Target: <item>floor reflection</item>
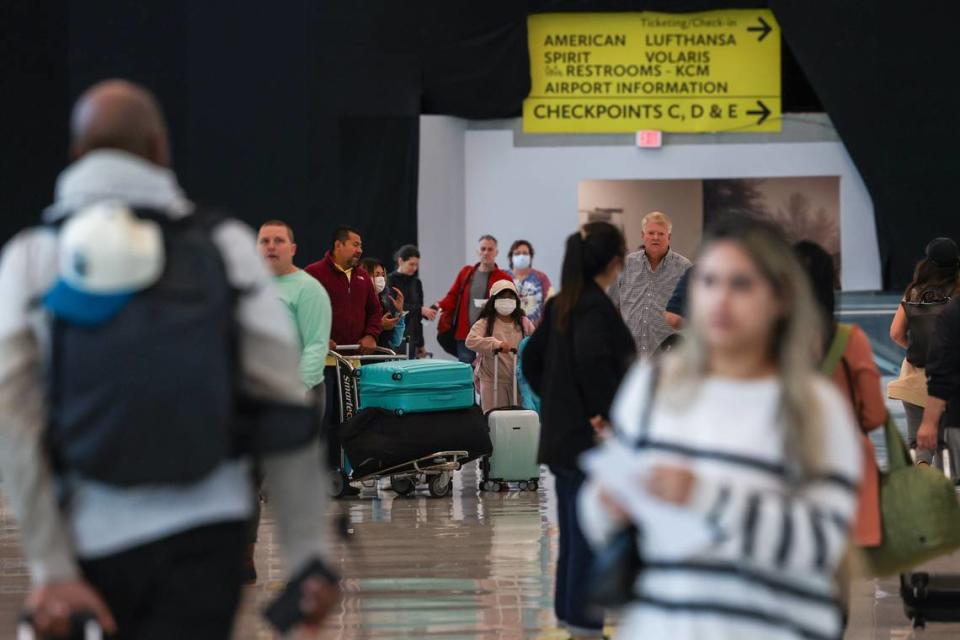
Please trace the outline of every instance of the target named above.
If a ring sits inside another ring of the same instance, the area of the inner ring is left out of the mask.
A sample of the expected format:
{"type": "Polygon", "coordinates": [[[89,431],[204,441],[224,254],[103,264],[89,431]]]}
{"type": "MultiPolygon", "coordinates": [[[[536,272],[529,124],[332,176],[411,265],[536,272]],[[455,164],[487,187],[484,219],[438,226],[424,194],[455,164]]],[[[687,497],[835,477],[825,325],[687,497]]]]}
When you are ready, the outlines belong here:
{"type": "MultiPolygon", "coordinates": [[[[321,638],[350,640],[414,638],[449,639],[485,638],[563,640],[568,636],[557,628],[552,612],[553,558],[556,552],[555,506],[552,480],[544,473],[539,492],[478,493],[475,464],[455,476],[451,497],[432,499],[425,493],[400,498],[388,489],[369,489],[358,499],[334,503],[329,513],[331,558],[344,577],[345,598],[322,632],[321,638]],[[346,541],[333,534],[337,520],[346,513],[351,533],[346,541]]],[[[960,624],[932,625],[924,632],[914,633],[904,618],[895,580],[859,581],[853,589],[853,608],[847,640],[960,637],[960,624]]],[[[260,582],[246,590],[234,640],[268,640],[274,637],[260,617],[259,611],[281,590],[283,570],[273,519],[267,504],[256,556],[260,582]]],[[[19,551],[16,524],[0,502],[0,638],[13,638],[13,627],[29,583],[19,551]]],[[[960,555],[938,560],[935,570],[960,572],[960,555]]]]}
{"type": "MultiPolygon", "coordinates": [[[[344,602],[325,628],[324,638],[493,638],[566,637],[557,628],[552,612],[552,561],[556,538],[552,483],[545,479],[539,492],[480,493],[477,489],[477,469],[473,463],[454,477],[451,497],[434,500],[424,492],[401,498],[388,489],[367,488],[359,499],[334,503],[330,514],[331,528],[342,512],[348,515],[351,532],[347,540],[332,538],[331,555],[346,579],[344,602]]],[[[279,587],[278,549],[273,545],[273,525],[268,508],[257,558],[258,567],[265,563],[271,569],[266,582],[252,589],[235,638],[269,638],[268,631],[254,614],[254,603],[263,601],[279,587]]]]}

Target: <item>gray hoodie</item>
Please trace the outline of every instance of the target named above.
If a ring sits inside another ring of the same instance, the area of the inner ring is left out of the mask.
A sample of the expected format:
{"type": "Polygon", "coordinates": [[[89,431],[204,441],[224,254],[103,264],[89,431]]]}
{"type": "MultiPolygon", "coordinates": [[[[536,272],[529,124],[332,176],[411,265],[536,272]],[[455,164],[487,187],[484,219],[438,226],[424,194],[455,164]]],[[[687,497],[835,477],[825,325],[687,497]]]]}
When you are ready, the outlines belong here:
{"type": "MultiPolygon", "coordinates": [[[[35,585],[78,576],[76,558],[100,558],[207,524],[247,519],[253,503],[248,460],[228,460],[196,484],[184,487],[159,485],[119,488],[75,477],[66,478],[71,500],[63,507],[56,502],[52,473],[41,441],[47,423],[43,371],[48,340],[48,318],[36,302],[53,283],[57,274],[57,234],[50,227],[38,227],[21,232],[8,243],[0,257],[0,467],[4,490],[20,522],[22,542],[35,585]]],[[[241,363],[240,380],[247,394],[302,405],[308,401],[298,375],[298,350],[293,330],[255,246],[255,236],[249,228],[237,221],[224,221],[212,233],[222,253],[232,285],[247,292],[237,305],[241,363]]],[[[172,217],[191,215],[194,206],[183,196],[173,173],[127,153],[108,149],[89,153],[66,169],[57,180],[55,203],[44,213],[45,222],[55,221],[90,203],[117,198],[133,206],[162,210],[172,217]]],[[[266,486],[277,517],[288,568],[295,572],[311,558],[322,554],[325,484],[317,458],[317,441],[301,449],[271,456],[263,461],[266,486]]]]}

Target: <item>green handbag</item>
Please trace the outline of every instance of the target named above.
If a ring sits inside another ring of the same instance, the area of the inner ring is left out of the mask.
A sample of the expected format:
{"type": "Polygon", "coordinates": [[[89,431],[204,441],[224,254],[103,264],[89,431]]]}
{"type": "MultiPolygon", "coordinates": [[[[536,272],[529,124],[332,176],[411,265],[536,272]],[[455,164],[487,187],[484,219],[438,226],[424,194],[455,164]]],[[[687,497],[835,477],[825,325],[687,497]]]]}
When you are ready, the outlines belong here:
{"type": "Polygon", "coordinates": [[[863,552],[868,565],[874,575],[880,577],[902,572],[922,563],[960,548],[960,505],[953,482],[935,468],[926,465],[914,466],[911,462],[908,451],[892,419],[889,414],[884,429],[889,462],[887,471],[880,477],[880,502],[882,529],[881,546],[864,548],[863,552]]]}

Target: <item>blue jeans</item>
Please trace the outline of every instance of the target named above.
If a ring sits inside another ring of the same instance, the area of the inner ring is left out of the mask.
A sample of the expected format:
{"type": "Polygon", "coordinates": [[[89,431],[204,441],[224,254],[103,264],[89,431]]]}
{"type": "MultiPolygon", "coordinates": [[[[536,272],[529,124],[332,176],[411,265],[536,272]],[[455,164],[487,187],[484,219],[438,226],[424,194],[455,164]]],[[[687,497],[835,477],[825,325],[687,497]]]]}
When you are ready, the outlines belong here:
{"type": "Polygon", "coordinates": [[[551,466],[550,470],[554,474],[558,505],[559,543],[555,588],[555,614],[558,620],[564,623],[573,635],[601,634],[603,626],[602,613],[593,611],[586,605],[588,589],[588,576],[593,560],[593,553],[580,528],[577,513],[577,498],[586,476],[579,470],[551,466]]]}
{"type": "Polygon", "coordinates": [[[459,340],[456,341],[458,361],[471,365],[473,364],[476,357],[476,353],[466,347],[465,341],[459,340]]]}

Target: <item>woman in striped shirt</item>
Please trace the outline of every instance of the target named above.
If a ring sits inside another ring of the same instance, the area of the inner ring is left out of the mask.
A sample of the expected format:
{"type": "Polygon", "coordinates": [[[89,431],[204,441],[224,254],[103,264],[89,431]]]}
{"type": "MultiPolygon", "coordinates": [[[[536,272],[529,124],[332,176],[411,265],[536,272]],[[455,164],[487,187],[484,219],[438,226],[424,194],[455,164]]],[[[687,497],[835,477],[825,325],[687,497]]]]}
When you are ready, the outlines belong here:
{"type": "MultiPolygon", "coordinates": [[[[746,221],[728,221],[714,228],[705,241],[691,287],[691,323],[686,342],[653,370],[646,364],[638,366],[623,384],[613,411],[615,435],[605,446],[634,446],[640,474],[625,472],[622,483],[682,508],[692,520],[711,532],[712,542],[680,555],[644,542],[643,530],[657,527],[657,522],[637,522],[643,567],[635,583],[635,599],[622,615],[618,638],[776,640],[841,638],[841,615],[836,600],[835,573],[847,546],[861,468],[856,426],[844,398],[814,370],[817,317],[806,276],[776,229],[746,221]],[[643,407],[654,402],[646,420],[643,407]]],[[[593,544],[602,545],[627,524],[627,515],[608,490],[592,480],[580,495],[583,532],[593,544]]]]}

